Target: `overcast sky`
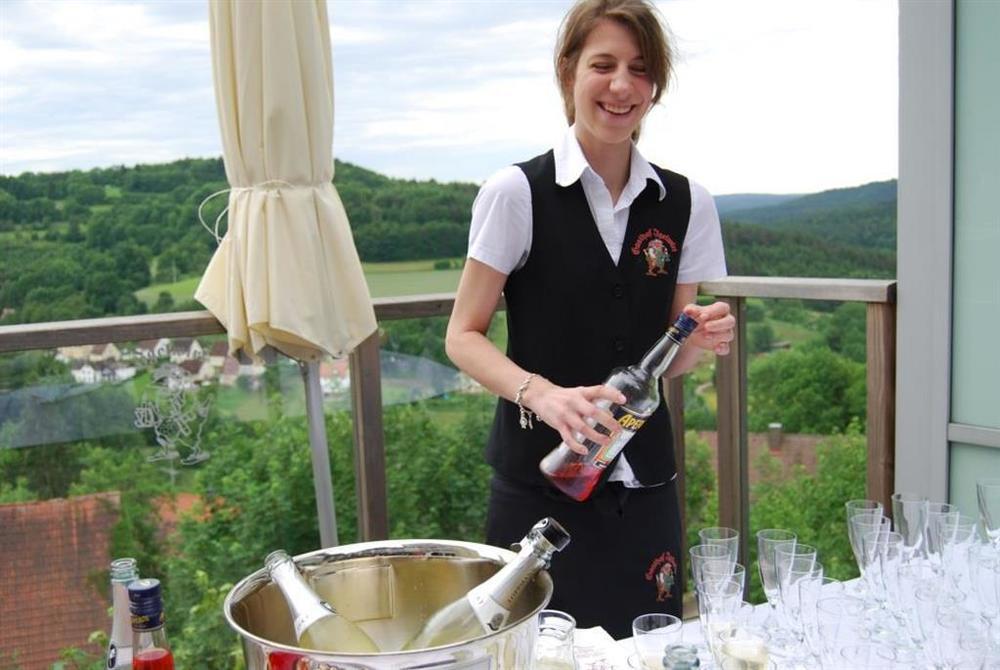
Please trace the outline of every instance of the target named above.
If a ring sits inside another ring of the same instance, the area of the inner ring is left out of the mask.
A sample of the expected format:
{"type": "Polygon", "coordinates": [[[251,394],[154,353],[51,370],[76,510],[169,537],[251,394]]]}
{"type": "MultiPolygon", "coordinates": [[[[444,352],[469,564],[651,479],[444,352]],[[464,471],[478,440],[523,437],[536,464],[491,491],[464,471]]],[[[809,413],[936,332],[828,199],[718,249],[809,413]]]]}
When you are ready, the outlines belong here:
{"type": "MultiPolygon", "coordinates": [[[[671,0],[658,2],[675,38],[679,55],[673,87],[647,120],[640,148],[649,159],[699,181],[716,194],[747,192],[809,192],[891,178],[897,175],[897,6],[895,0],[671,0]]],[[[334,52],[336,114],[333,152],[339,158],[396,177],[480,182],[498,168],[546,150],[565,126],[550,64],[555,33],[570,0],[328,0],[334,52]]],[[[136,1],[0,0],[0,172],[6,174],[164,161],[221,154],[209,58],[207,8],[203,0],[136,1]]]]}

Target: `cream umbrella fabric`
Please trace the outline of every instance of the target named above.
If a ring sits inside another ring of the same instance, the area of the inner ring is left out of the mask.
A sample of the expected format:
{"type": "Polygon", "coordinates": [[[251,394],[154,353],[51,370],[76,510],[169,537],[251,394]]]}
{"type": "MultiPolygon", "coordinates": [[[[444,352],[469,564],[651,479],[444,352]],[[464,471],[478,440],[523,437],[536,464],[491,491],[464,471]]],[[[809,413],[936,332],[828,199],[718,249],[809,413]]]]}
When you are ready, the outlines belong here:
{"type": "Polygon", "coordinates": [[[210,0],[210,20],[214,81],[227,177],[231,187],[228,206],[229,226],[194,295],[227,328],[231,352],[241,348],[256,357],[267,344],[298,360],[316,360],[322,351],[341,357],[377,329],[376,320],[343,205],[332,183],[333,88],[330,40],[325,0],[210,0]]]}

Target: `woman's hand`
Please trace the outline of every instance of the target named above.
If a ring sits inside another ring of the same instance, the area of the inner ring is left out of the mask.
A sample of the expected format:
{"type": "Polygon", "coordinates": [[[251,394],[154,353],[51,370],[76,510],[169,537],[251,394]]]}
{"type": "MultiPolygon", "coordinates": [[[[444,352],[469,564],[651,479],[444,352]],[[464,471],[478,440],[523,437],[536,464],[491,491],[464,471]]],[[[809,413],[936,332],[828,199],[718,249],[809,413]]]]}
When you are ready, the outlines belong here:
{"type": "Polygon", "coordinates": [[[698,321],[698,326],[688,338],[686,342],[702,349],[714,351],[717,355],[728,355],[730,348],[729,343],[735,338],[735,318],[730,312],[730,304],[723,302],[716,302],[706,306],[699,306],[695,304],[686,305],[682,311],[698,321]]]}
{"type": "Polygon", "coordinates": [[[542,421],[559,432],[564,442],[574,451],[584,455],[589,451],[575,438],[579,435],[601,445],[606,445],[621,428],[609,411],[596,404],[602,400],[611,403],[625,403],[625,397],[620,391],[605,385],[581,387],[563,387],[556,385],[541,377],[534,377],[522,397],[522,403],[542,421]],[[603,434],[594,429],[596,424],[602,425],[610,434],[603,434]]]}

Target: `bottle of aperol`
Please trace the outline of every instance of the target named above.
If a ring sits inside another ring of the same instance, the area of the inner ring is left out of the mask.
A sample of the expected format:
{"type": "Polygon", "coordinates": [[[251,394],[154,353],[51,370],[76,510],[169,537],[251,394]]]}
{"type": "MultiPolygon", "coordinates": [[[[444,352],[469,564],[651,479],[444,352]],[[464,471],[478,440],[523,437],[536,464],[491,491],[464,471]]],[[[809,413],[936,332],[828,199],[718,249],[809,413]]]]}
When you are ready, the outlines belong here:
{"type": "MultiPolygon", "coordinates": [[[[564,441],[541,460],[539,468],[553,485],[575,500],[584,501],[590,496],[604,471],[657,407],[660,401],[659,380],[671,363],[685,340],[698,326],[696,319],[682,313],[668,330],[652,347],[637,364],[613,370],[604,383],[622,392],[627,400],[620,405],[601,400],[599,405],[607,409],[621,426],[608,444],[603,446],[577,435],[577,439],[588,450],[585,455],[572,451],[564,441]]],[[[596,430],[604,434],[610,434],[603,425],[596,425],[596,430]]]]}

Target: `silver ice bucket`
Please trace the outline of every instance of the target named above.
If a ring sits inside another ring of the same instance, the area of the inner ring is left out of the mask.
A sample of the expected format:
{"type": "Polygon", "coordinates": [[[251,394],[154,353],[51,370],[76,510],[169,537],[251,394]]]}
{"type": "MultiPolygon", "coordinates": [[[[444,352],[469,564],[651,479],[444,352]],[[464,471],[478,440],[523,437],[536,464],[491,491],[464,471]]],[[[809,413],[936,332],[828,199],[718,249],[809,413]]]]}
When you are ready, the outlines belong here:
{"type": "MultiPolygon", "coordinates": [[[[392,540],[345,545],[296,556],[294,560],[315,591],[343,615],[359,624],[383,650],[399,649],[434,611],[458,598],[488,578],[515,556],[513,552],[482,544],[442,540],[392,540]]],[[[447,667],[451,670],[525,670],[531,667],[536,634],[536,614],[548,604],[554,589],[549,574],[542,570],[523,590],[505,629],[462,643],[418,651],[388,651],[377,654],[353,654],[310,651],[298,647],[286,604],[278,588],[272,584],[265,568],[260,569],[237,583],[227,596],[223,607],[228,623],[241,637],[247,670],[427,670],[447,667]]]]}

